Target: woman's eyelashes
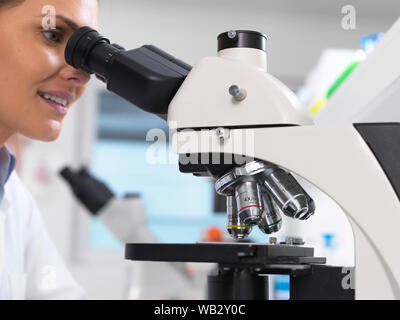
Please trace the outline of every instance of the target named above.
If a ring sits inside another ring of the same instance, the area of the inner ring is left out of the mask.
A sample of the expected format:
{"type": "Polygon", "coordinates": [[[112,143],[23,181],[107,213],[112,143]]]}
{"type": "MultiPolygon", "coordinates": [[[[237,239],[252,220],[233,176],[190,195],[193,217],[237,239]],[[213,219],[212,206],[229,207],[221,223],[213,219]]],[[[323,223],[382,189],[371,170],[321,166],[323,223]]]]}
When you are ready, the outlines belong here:
{"type": "Polygon", "coordinates": [[[65,36],[63,31],[59,29],[53,29],[51,30],[43,30],[42,32],[43,36],[49,43],[54,44],[58,44],[63,42],[65,36]]]}

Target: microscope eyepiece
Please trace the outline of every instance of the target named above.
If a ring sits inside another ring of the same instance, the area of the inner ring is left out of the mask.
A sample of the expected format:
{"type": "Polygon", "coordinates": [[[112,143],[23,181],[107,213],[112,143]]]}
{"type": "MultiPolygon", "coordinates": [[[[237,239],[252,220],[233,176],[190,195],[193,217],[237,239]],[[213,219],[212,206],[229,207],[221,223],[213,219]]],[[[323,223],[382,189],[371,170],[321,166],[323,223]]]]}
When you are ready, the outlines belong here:
{"type": "Polygon", "coordinates": [[[151,45],[147,45],[128,51],[117,44],[111,44],[108,39],[89,27],[85,26],[77,30],[68,41],[65,52],[66,62],[75,68],[80,69],[89,74],[93,74],[107,84],[107,89],[115,93],[143,110],[160,116],[165,120],[168,110],[168,106],[188,74],[192,70],[190,66],[156,47],[151,45]]]}
{"type": "Polygon", "coordinates": [[[72,186],[70,187],[75,187],[79,182],[78,178],[77,180],[76,174],[72,171],[70,167],[65,167],[60,171],[60,175],[72,186]]]}
{"type": "Polygon", "coordinates": [[[98,213],[114,196],[113,192],[102,182],[98,180],[93,176],[83,167],[78,171],[73,171],[70,167],[65,167],[59,172],[61,176],[65,179],[70,186],[73,192],[76,196],[87,209],[94,215],[98,214],[98,213]]]}
{"type": "Polygon", "coordinates": [[[65,53],[65,58],[68,64],[77,69],[81,69],[90,74],[96,73],[105,76],[105,67],[110,60],[111,56],[121,51],[110,44],[110,41],[101,35],[95,30],[94,30],[89,27],[82,27],[75,32],[68,41],[65,53]]]}

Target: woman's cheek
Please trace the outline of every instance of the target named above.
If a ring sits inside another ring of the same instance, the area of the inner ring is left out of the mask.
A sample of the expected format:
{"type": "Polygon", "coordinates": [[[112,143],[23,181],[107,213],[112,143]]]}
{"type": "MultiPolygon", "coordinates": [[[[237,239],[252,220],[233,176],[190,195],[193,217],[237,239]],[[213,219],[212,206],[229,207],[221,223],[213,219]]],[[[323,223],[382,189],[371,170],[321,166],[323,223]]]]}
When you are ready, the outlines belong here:
{"type": "Polygon", "coordinates": [[[64,59],[65,58],[58,53],[50,49],[45,48],[45,49],[40,50],[35,58],[36,63],[34,64],[36,69],[32,74],[38,76],[37,82],[43,81],[50,78],[56,74],[59,69],[62,65],[64,59]]]}
{"type": "Polygon", "coordinates": [[[64,57],[63,52],[59,52],[53,51],[55,52],[49,51],[48,50],[47,58],[46,60],[49,67],[55,70],[56,70],[61,67],[64,61],[64,57]]]}

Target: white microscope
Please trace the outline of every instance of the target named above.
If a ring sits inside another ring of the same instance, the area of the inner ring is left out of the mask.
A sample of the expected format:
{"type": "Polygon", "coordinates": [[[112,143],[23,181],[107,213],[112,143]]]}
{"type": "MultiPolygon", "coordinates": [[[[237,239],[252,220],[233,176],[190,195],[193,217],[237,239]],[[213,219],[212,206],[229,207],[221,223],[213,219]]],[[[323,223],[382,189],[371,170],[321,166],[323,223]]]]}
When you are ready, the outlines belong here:
{"type": "Polygon", "coordinates": [[[107,84],[107,88],[139,107],[167,119],[169,127],[174,130],[173,149],[180,156],[179,171],[200,176],[213,176],[217,193],[227,197],[227,229],[234,239],[244,239],[256,226],[268,235],[278,231],[282,223],[281,214],[303,221],[311,217],[318,206],[296,180],[295,176],[302,177],[333,199],[343,210],[351,224],[354,236],[355,268],[326,267],[324,258],[313,257],[313,248],[304,247],[300,243],[266,244],[126,244],[126,258],[136,260],[198,262],[218,262],[220,267],[218,274],[208,277],[209,298],[256,299],[265,298],[265,274],[283,273],[291,276],[290,299],[400,299],[400,252],[397,245],[396,234],[400,221],[400,144],[396,143],[400,136],[400,123],[365,123],[346,125],[315,125],[303,110],[296,96],[283,84],[267,72],[266,37],[257,31],[235,30],[218,35],[218,56],[202,58],[193,68],[153,46],[146,46],[128,51],[110,42],[89,27],[82,27],[70,38],[66,51],[67,63],[94,74],[107,84]]]}

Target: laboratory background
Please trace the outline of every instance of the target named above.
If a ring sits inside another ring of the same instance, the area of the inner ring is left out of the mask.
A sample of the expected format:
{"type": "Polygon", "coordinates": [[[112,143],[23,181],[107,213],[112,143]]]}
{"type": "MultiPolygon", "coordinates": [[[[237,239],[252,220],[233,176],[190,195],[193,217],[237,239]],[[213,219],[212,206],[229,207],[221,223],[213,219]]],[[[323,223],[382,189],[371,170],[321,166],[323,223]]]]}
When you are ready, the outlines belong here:
{"type": "MultiPolygon", "coordinates": [[[[86,291],[89,299],[205,299],[206,276],[215,265],[190,263],[183,265],[160,262],[154,263],[128,261],[124,259],[124,245],[99,217],[93,216],[77,199],[60,173],[65,166],[77,171],[84,167],[95,177],[107,185],[117,197],[129,196],[136,201],[132,215],[137,217],[131,231],[161,243],[231,242],[226,229],[226,214],[220,199],[215,193],[213,180],[206,178],[198,178],[179,172],[177,156],[172,153],[168,141],[170,133],[166,122],[154,115],[140,110],[116,95],[107,91],[103,83],[93,77],[83,98],[74,106],[66,119],[61,137],[50,144],[28,140],[20,136],[13,138],[9,145],[16,155],[20,177],[32,193],[42,214],[52,239],[72,274],[86,291]],[[167,146],[162,154],[155,154],[153,146],[156,141],[153,133],[163,131],[167,146]]],[[[370,0],[335,1],[307,0],[251,0],[247,1],[225,0],[114,0],[100,2],[99,32],[128,49],[137,48],[145,44],[153,44],[192,66],[203,57],[216,55],[218,34],[231,30],[254,30],[267,34],[267,71],[280,80],[298,95],[308,113],[317,119],[331,95],[366,58],[400,16],[399,0],[374,1],[370,0]]],[[[281,242],[289,235],[301,236],[306,245],[315,247],[315,256],[326,256],[330,265],[354,266],[354,248],[352,231],[348,221],[336,203],[310,185],[307,189],[318,205],[312,218],[303,223],[288,220],[275,236],[281,242]]],[[[271,299],[289,299],[288,276],[273,276],[269,288],[271,299]]],[[[354,112],[349,104],[348,109],[333,110],[328,117],[351,118],[354,112]]],[[[248,239],[255,242],[268,242],[268,237],[255,229],[248,239]]],[[[400,121],[400,112],[393,108],[385,111],[385,120],[400,121]]]]}

